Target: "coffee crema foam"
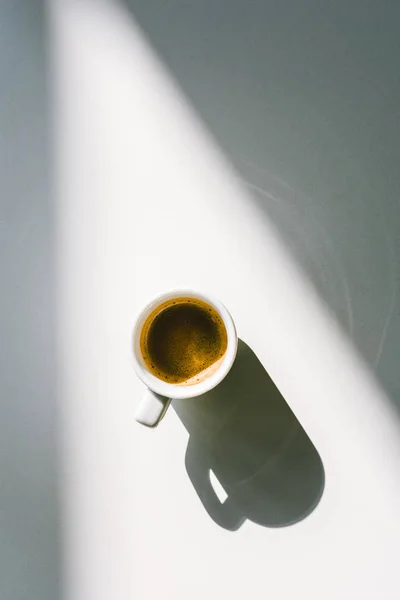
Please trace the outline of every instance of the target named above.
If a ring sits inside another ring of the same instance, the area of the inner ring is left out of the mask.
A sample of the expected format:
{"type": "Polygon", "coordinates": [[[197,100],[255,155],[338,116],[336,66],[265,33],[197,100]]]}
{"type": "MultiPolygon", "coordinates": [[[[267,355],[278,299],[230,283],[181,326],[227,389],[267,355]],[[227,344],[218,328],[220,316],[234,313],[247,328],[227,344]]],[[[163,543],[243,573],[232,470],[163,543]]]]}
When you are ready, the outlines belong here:
{"type": "Polygon", "coordinates": [[[210,305],[198,299],[186,297],[170,299],[159,305],[149,316],[146,320],[141,331],[140,344],[141,352],[146,365],[150,372],[163,381],[177,385],[195,385],[208,378],[217,371],[223,360],[227,347],[227,333],[223,320],[217,311],[210,305]]]}

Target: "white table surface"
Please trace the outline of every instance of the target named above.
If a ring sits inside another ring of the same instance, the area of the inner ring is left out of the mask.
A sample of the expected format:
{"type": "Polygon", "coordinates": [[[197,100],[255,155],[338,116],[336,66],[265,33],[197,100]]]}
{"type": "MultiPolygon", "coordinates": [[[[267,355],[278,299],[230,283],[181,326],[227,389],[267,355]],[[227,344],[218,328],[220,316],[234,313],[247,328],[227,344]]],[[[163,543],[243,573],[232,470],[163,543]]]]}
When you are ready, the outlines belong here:
{"type": "MultiPolygon", "coordinates": [[[[270,222],[255,205],[211,137],[157,59],[131,18],[116,3],[54,2],[51,23],[56,109],[54,114],[57,174],[61,376],[64,452],[65,565],[70,599],[160,600],[269,598],[279,599],[397,598],[397,559],[399,548],[399,423],[383,391],[289,255],[270,222]],[[185,470],[185,455],[189,434],[172,409],[157,430],[148,430],[134,423],[134,411],[144,389],[129,364],[129,335],[134,315],[153,294],[182,285],[210,291],[225,303],[236,321],[239,336],[252,348],[309,436],[321,458],[326,478],[322,499],[308,517],[288,527],[268,528],[247,520],[234,532],[221,527],[208,515],[185,470]]],[[[271,178],[270,193],[275,195],[280,184],[271,178]]]]}

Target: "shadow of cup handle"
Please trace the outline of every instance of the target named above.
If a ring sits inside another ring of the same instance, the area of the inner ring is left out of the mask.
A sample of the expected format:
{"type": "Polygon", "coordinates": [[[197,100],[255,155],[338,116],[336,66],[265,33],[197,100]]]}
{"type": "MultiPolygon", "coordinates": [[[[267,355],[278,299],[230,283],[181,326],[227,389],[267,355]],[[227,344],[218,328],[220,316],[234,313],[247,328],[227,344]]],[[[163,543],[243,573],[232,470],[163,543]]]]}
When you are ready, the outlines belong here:
{"type": "Polygon", "coordinates": [[[246,519],[240,512],[233,499],[228,496],[224,502],[220,501],[212,485],[210,478],[211,468],[206,465],[203,454],[200,460],[195,458],[195,452],[190,451],[192,444],[189,442],[185,460],[187,472],[194,487],[204,507],[212,519],[218,524],[226,529],[233,531],[239,529],[246,519]]]}

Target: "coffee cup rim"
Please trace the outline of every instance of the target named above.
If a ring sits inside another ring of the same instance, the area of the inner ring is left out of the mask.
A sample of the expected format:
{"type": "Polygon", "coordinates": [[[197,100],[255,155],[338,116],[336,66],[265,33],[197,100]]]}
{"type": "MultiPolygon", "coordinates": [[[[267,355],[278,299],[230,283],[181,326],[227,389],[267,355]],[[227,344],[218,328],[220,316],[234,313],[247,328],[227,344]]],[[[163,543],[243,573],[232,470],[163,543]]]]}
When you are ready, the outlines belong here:
{"type": "Polygon", "coordinates": [[[228,373],[232,366],[236,356],[238,341],[235,325],[231,315],[223,303],[212,295],[187,288],[178,288],[159,294],[148,302],[138,314],[134,320],[130,339],[131,347],[131,355],[135,371],[141,381],[151,390],[156,393],[169,398],[183,399],[195,397],[203,394],[212,389],[222,381],[228,373]],[[162,303],[180,297],[198,299],[211,305],[221,317],[227,332],[227,348],[221,363],[216,371],[207,378],[198,383],[186,386],[165,382],[159,379],[149,371],[143,359],[140,347],[140,336],[144,323],[153,310],[162,303]]]}

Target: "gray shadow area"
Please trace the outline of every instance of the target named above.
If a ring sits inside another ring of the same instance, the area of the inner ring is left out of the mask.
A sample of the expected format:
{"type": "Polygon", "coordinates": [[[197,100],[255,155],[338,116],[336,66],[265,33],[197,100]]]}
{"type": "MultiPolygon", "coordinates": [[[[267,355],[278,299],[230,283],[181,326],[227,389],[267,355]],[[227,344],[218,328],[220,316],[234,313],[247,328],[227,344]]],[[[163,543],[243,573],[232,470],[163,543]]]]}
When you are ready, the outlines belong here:
{"type": "Polygon", "coordinates": [[[238,172],[263,216],[275,225],[294,257],[371,368],[392,400],[400,406],[400,378],[398,372],[398,354],[400,346],[400,304],[398,291],[400,272],[400,76],[400,3],[393,0],[384,3],[366,0],[328,2],[288,0],[217,1],[213,0],[123,0],[154,48],[238,172]]]}
{"type": "Polygon", "coordinates": [[[178,416],[190,434],[185,459],[187,473],[204,507],[215,522],[226,529],[235,531],[248,519],[257,524],[268,527],[281,527],[291,525],[303,519],[312,512],[320,500],[324,486],[324,469],[320,456],[304,430],[255,354],[243,341],[239,340],[237,358],[230,372],[223,382],[214,389],[200,397],[182,400],[174,400],[172,404],[178,416]],[[214,490],[210,475],[211,470],[226,493],[227,497],[222,503],[214,490]]]}
{"type": "Polygon", "coordinates": [[[0,441],[0,599],[5,600],[57,600],[61,595],[60,570],[58,488],[55,334],[54,211],[50,182],[49,115],[45,14],[43,2],[34,0],[6,0],[0,3],[0,75],[1,87],[0,110],[0,441]]]}

